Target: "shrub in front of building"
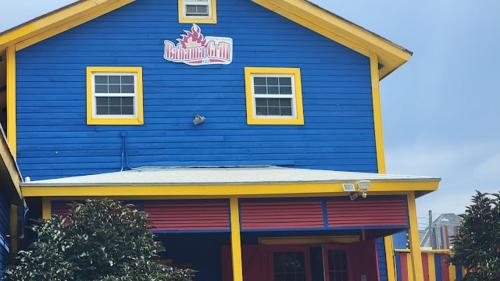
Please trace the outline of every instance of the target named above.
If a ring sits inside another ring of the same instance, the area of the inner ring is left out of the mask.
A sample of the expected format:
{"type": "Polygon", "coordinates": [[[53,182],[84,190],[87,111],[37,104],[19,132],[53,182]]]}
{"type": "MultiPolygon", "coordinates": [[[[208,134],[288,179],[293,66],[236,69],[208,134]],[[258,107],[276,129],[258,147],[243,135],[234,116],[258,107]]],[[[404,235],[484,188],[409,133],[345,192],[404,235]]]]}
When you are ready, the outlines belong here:
{"type": "Polygon", "coordinates": [[[163,265],[158,262],[158,254],[163,250],[159,242],[154,240],[154,236],[149,230],[148,218],[144,212],[136,210],[133,205],[126,205],[110,199],[88,200],[84,203],[76,203],[72,205],[68,213],[64,215],[57,215],[36,225],[33,229],[37,236],[33,243],[24,251],[19,252],[14,265],[9,266],[5,277],[7,281],[82,281],[86,280],[99,281],[141,281],[145,280],[160,281],[191,281],[193,274],[193,270],[179,269],[163,265]]]}
{"type": "Polygon", "coordinates": [[[478,192],[472,199],[472,204],[466,208],[465,214],[461,215],[462,222],[459,227],[458,234],[453,241],[453,251],[452,262],[456,264],[460,264],[464,266],[466,271],[463,281],[496,281],[500,280],[500,193],[495,193],[491,194],[478,192]]]}

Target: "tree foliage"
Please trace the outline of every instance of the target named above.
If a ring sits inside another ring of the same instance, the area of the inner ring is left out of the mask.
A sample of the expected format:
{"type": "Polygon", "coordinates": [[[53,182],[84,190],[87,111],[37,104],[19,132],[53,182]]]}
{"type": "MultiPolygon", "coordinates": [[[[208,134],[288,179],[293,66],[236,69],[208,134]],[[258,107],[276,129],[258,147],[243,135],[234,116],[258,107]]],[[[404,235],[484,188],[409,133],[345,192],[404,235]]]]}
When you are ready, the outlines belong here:
{"type": "Polygon", "coordinates": [[[463,281],[500,281],[500,193],[490,194],[478,192],[472,199],[473,204],[467,207],[465,213],[460,217],[463,219],[458,231],[458,235],[454,238],[452,262],[455,264],[464,266],[468,272],[464,277],[463,281]]]}
{"type": "Polygon", "coordinates": [[[74,203],[66,216],[54,216],[49,220],[42,221],[33,227],[37,237],[27,250],[19,252],[15,264],[8,268],[6,275],[6,281],[127,281],[141,281],[145,280],[160,281],[191,281],[193,273],[191,270],[183,270],[158,264],[158,254],[162,249],[159,243],[154,240],[154,236],[149,230],[148,218],[145,213],[110,199],[88,200],[84,203],[74,203]]]}

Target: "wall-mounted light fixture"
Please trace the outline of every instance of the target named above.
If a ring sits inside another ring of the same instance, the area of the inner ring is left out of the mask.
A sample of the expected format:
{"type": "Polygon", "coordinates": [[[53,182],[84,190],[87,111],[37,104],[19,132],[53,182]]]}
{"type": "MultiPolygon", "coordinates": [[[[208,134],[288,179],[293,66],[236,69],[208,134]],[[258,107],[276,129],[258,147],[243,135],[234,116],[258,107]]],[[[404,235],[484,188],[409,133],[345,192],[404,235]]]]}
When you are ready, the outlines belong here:
{"type": "Polygon", "coordinates": [[[361,193],[361,196],[364,198],[368,197],[367,196],[367,192],[370,186],[370,183],[372,183],[368,180],[360,180],[358,183],[358,188],[361,193]]]}
{"type": "Polygon", "coordinates": [[[206,117],[199,114],[195,115],[195,116],[193,120],[193,124],[196,126],[203,124],[206,120],[206,117]]]}
{"type": "Polygon", "coordinates": [[[351,200],[355,200],[359,198],[361,195],[362,199],[367,197],[367,193],[369,189],[371,182],[368,180],[361,180],[357,182],[355,183],[357,184],[349,183],[344,183],[343,186],[343,190],[344,192],[348,192],[349,197],[351,200]]]}

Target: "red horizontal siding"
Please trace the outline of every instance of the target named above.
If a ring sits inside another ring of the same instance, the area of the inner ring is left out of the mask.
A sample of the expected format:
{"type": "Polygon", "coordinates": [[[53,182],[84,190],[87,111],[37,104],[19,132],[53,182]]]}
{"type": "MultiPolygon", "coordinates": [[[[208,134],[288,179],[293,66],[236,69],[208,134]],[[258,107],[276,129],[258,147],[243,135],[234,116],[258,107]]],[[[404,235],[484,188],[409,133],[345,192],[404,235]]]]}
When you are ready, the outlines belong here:
{"type": "Polygon", "coordinates": [[[327,209],[330,227],[380,226],[403,226],[408,224],[406,202],[403,200],[366,200],[344,201],[338,201],[330,200],[327,205],[327,209]]]}
{"type": "Polygon", "coordinates": [[[144,210],[149,214],[151,227],[153,231],[194,231],[229,230],[229,210],[227,201],[212,201],[200,200],[196,201],[176,200],[164,201],[145,201],[144,206],[144,210]]]}
{"type": "Polygon", "coordinates": [[[62,215],[67,214],[71,206],[70,207],[71,202],[65,201],[53,201],[51,202],[52,214],[58,215],[62,215]]]}
{"type": "Polygon", "coordinates": [[[240,203],[240,210],[241,226],[243,230],[274,229],[296,229],[319,228],[324,227],[321,200],[310,201],[266,200],[264,201],[244,201],[240,203]]]}

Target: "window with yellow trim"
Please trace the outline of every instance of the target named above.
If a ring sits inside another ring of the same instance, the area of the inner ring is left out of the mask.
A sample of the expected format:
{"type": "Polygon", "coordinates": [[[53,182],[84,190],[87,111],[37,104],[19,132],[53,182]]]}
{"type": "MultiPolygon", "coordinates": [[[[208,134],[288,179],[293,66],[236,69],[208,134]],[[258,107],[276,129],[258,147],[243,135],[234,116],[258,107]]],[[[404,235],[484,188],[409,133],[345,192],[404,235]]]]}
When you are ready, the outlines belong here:
{"type": "Polygon", "coordinates": [[[216,0],[178,0],[179,10],[179,23],[211,23],[215,24],[217,22],[216,7],[216,0]]]}
{"type": "Polygon", "coordinates": [[[299,68],[275,68],[253,67],[245,67],[245,74],[247,113],[247,123],[258,125],[304,125],[302,98],[301,76],[299,68]]]}
{"type": "Polygon", "coordinates": [[[143,124],[143,104],[142,67],[87,67],[87,124],[96,125],[139,125],[143,124]]]}

